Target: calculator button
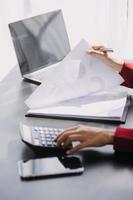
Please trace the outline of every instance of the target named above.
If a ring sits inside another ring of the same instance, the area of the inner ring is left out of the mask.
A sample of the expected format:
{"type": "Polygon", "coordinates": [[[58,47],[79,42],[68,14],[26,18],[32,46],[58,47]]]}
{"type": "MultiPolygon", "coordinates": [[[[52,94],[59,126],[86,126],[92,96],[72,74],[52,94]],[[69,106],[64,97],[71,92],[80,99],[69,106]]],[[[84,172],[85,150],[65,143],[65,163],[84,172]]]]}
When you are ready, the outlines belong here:
{"type": "Polygon", "coordinates": [[[45,139],[46,141],[45,137],[41,137],[40,140],[44,141],[45,139]]]}
{"type": "Polygon", "coordinates": [[[45,134],[43,133],[39,133],[40,136],[45,136],[45,134]]]}
{"type": "Polygon", "coordinates": [[[48,148],[49,147],[52,147],[52,143],[47,143],[48,148]]]}
{"type": "Polygon", "coordinates": [[[43,128],[44,131],[48,131],[48,128],[46,127],[43,128]]]}
{"type": "Polygon", "coordinates": [[[50,128],[47,130],[52,131],[53,131],[53,128],[50,128]]]}
{"type": "Polygon", "coordinates": [[[51,137],[50,134],[46,134],[45,137],[47,138],[51,137]]]}
{"type": "Polygon", "coordinates": [[[32,134],[33,138],[38,139],[38,132],[34,131],[32,131],[32,134]]]}
{"type": "Polygon", "coordinates": [[[49,134],[49,131],[45,131],[45,134],[49,134]]]}
{"type": "Polygon", "coordinates": [[[46,139],[48,143],[49,142],[51,141],[51,138],[48,138],[46,139]]]}
{"type": "Polygon", "coordinates": [[[36,128],[31,128],[31,130],[35,132],[38,131],[36,128]]]}
{"type": "Polygon", "coordinates": [[[40,133],[40,137],[45,137],[45,134],[44,133],[40,133]]]}
{"type": "Polygon", "coordinates": [[[50,134],[53,134],[53,131],[49,131],[50,134]]]}
{"type": "Polygon", "coordinates": [[[40,141],[46,141],[46,139],[44,138],[40,138],[40,141]]]}
{"type": "Polygon", "coordinates": [[[47,144],[52,144],[52,141],[47,141],[47,144]]]}
{"type": "Polygon", "coordinates": [[[57,146],[57,143],[56,142],[52,142],[53,147],[54,146],[57,146]]]}
{"type": "Polygon", "coordinates": [[[43,134],[44,133],[43,130],[38,131],[41,133],[39,134],[43,134]]]}
{"type": "Polygon", "coordinates": [[[63,129],[59,129],[59,132],[63,132],[65,130],[63,129]]]}
{"type": "Polygon", "coordinates": [[[46,141],[41,141],[42,144],[46,144],[46,141]]]}
{"type": "Polygon", "coordinates": [[[38,146],[40,145],[40,143],[38,139],[34,139],[34,144],[38,146]]]}

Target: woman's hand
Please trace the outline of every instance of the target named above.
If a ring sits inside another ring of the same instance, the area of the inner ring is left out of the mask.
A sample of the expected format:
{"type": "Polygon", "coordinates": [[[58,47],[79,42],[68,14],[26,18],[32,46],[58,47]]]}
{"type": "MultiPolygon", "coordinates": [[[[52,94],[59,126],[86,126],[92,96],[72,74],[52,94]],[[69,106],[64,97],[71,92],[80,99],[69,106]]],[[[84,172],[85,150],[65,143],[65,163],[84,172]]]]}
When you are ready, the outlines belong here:
{"type": "Polygon", "coordinates": [[[108,60],[108,53],[100,51],[101,48],[105,48],[105,46],[98,45],[96,46],[92,46],[92,50],[91,48],[88,52],[87,50],[87,54],[95,56],[102,60],[106,60],[104,61],[108,60]]]}
{"type": "Polygon", "coordinates": [[[114,131],[110,130],[103,129],[99,128],[89,127],[81,125],[79,125],[65,130],[64,131],[64,132],[58,135],[55,141],[56,141],[58,146],[63,145],[61,146],[65,149],[66,148],[68,144],[72,143],[74,141],[78,141],[80,142],[77,146],[73,148],[66,152],[69,154],[71,154],[75,153],[81,149],[87,147],[98,147],[103,146],[109,144],[113,144],[114,136],[114,131]]]}
{"type": "Polygon", "coordinates": [[[97,46],[93,46],[91,47],[93,48],[88,51],[87,52],[88,55],[91,55],[96,57],[102,60],[108,64],[117,71],[120,72],[121,72],[123,66],[123,62],[119,62],[109,56],[108,53],[100,51],[101,48],[104,48],[104,46],[100,46],[101,45],[97,46]]]}

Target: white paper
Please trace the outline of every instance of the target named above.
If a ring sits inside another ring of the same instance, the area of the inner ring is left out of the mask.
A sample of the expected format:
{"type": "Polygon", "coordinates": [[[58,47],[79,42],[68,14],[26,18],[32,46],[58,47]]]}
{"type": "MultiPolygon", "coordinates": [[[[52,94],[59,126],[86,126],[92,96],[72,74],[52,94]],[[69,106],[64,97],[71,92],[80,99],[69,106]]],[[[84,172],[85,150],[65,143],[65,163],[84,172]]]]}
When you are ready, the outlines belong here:
{"type": "Polygon", "coordinates": [[[91,48],[87,41],[84,39],[82,39],[73,49],[64,59],[64,61],[71,60],[82,60],[82,58],[86,55],[86,51],[87,51],[91,48]]]}
{"type": "Polygon", "coordinates": [[[26,103],[29,108],[38,108],[47,106],[55,104],[62,101],[80,97],[84,96],[105,90],[107,90],[113,87],[120,85],[123,81],[123,80],[119,74],[109,66],[104,63],[98,59],[92,56],[87,55],[86,52],[89,48],[89,44],[85,40],[81,40],[80,42],[67,56],[58,66],[55,71],[54,76],[49,76],[46,83],[42,83],[32,95],[27,99],[26,103]]]}
{"type": "MultiPolygon", "coordinates": [[[[85,80],[85,78],[91,82],[96,84],[93,85],[97,85],[95,87],[95,91],[100,91],[109,89],[115,87],[119,85],[123,82],[123,78],[111,67],[106,64],[101,60],[93,56],[89,55],[85,55],[81,61],[81,62],[84,66],[85,70],[84,68],[85,73],[83,77],[85,80]]],[[[82,65],[82,69],[83,71],[83,67],[82,65]]]]}
{"type": "Polygon", "coordinates": [[[60,105],[58,105],[51,107],[39,109],[33,109],[28,111],[29,114],[41,114],[55,116],[76,116],[80,117],[84,116],[105,117],[121,117],[123,113],[126,102],[126,97],[120,97],[122,98],[118,98],[107,100],[96,101],[88,103],[84,103],[82,102],[79,106],[79,103],[77,104],[73,102],[68,104],[67,101],[65,104],[65,102],[60,105]]]}

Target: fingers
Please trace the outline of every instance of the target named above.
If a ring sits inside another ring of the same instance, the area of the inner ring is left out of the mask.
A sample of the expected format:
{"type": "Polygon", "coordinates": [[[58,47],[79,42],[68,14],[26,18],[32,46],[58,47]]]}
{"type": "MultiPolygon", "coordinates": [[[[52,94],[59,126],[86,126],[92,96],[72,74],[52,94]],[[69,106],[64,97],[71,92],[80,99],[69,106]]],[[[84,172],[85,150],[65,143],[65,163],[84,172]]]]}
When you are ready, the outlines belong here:
{"type": "Polygon", "coordinates": [[[101,45],[94,45],[93,44],[92,49],[88,50],[87,53],[87,54],[92,55],[97,55],[102,56],[108,54],[105,52],[100,52],[101,47],[102,48],[105,48],[105,46],[101,45]]]}
{"type": "Polygon", "coordinates": [[[67,151],[67,154],[73,154],[77,152],[81,149],[85,147],[85,143],[80,143],[80,144],[71,149],[67,151]]]}
{"type": "Polygon", "coordinates": [[[89,54],[94,55],[101,55],[99,56],[104,55],[104,53],[99,51],[94,50],[90,50],[86,52],[88,53],[87,54],[91,55],[89,54]]]}
{"type": "Polygon", "coordinates": [[[98,51],[94,50],[88,50],[90,51],[86,52],[88,55],[97,56],[101,58],[107,58],[108,55],[107,52],[101,52],[97,50],[98,51]]]}
{"type": "Polygon", "coordinates": [[[77,133],[74,131],[65,131],[61,134],[60,134],[58,138],[56,138],[56,141],[58,145],[61,145],[62,143],[66,143],[65,142],[69,136],[69,140],[71,135],[77,133]]]}
{"type": "MultiPolygon", "coordinates": [[[[77,125],[76,127],[74,127],[67,129],[56,138],[57,145],[61,145],[63,142],[63,145],[62,145],[64,149],[70,144],[74,141],[81,141],[82,137],[81,135],[76,132],[76,131],[78,127],[77,125]]],[[[78,151],[85,146],[83,145],[85,144],[81,143],[80,144],[73,148],[68,151],[67,153],[70,154],[76,153],[78,151]]]]}
{"type": "Polygon", "coordinates": [[[103,45],[94,45],[93,44],[92,49],[97,50],[101,50],[99,49],[103,48],[105,47],[103,45]]]}
{"type": "Polygon", "coordinates": [[[80,141],[81,140],[81,136],[77,134],[78,135],[74,134],[76,135],[69,135],[64,142],[63,147],[64,149],[70,144],[74,141],[80,141]]]}
{"type": "Polygon", "coordinates": [[[65,129],[65,131],[71,131],[76,129],[80,126],[78,125],[76,126],[70,127],[65,129]]]}
{"type": "Polygon", "coordinates": [[[57,141],[60,137],[63,133],[64,134],[69,131],[73,131],[77,129],[79,127],[77,126],[72,126],[74,127],[67,128],[61,133],[56,137],[55,141],[57,141]]]}

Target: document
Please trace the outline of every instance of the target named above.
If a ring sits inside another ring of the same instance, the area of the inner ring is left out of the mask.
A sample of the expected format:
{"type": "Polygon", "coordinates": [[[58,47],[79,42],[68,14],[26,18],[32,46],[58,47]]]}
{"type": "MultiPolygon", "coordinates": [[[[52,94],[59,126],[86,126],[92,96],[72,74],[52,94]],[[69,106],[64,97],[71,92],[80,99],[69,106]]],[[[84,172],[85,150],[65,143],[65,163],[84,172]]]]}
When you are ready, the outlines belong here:
{"type": "Polygon", "coordinates": [[[72,60],[82,60],[82,58],[86,55],[86,51],[87,51],[91,48],[88,42],[84,39],[82,39],[73,49],[64,59],[63,61],[72,60]]]}
{"type": "Polygon", "coordinates": [[[127,94],[122,93],[118,95],[109,95],[109,93],[108,93],[101,95],[101,100],[98,95],[94,95],[86,97],[82,97],[78,99],[67,101],[61,103],[56,105],[45,108],[31,109],[28,112],[28,114],[39,116],[51,116],[70,117],[72,116],[76,118],[84,117],[88,117],[111,118],[121,118],[123,114],[127,99],[127,94]]]}
{"type": "Polygon", "coordinates": [[[121,84],[123,81],[122,77],[113,69],[109,66],[95,57],[87,55],[86,52],[90,47],[86,40],[82,39],[78,44],[64,59],[54,70],[54,73],[52,73],[52,76],[47,77],[46,82],[42,83],[30,97],[25,101],[26,105],[30,108],[40,108],[45,107],[56,104],[60,102],[90,95],[95,93],[108,90],[121,84]]]}

